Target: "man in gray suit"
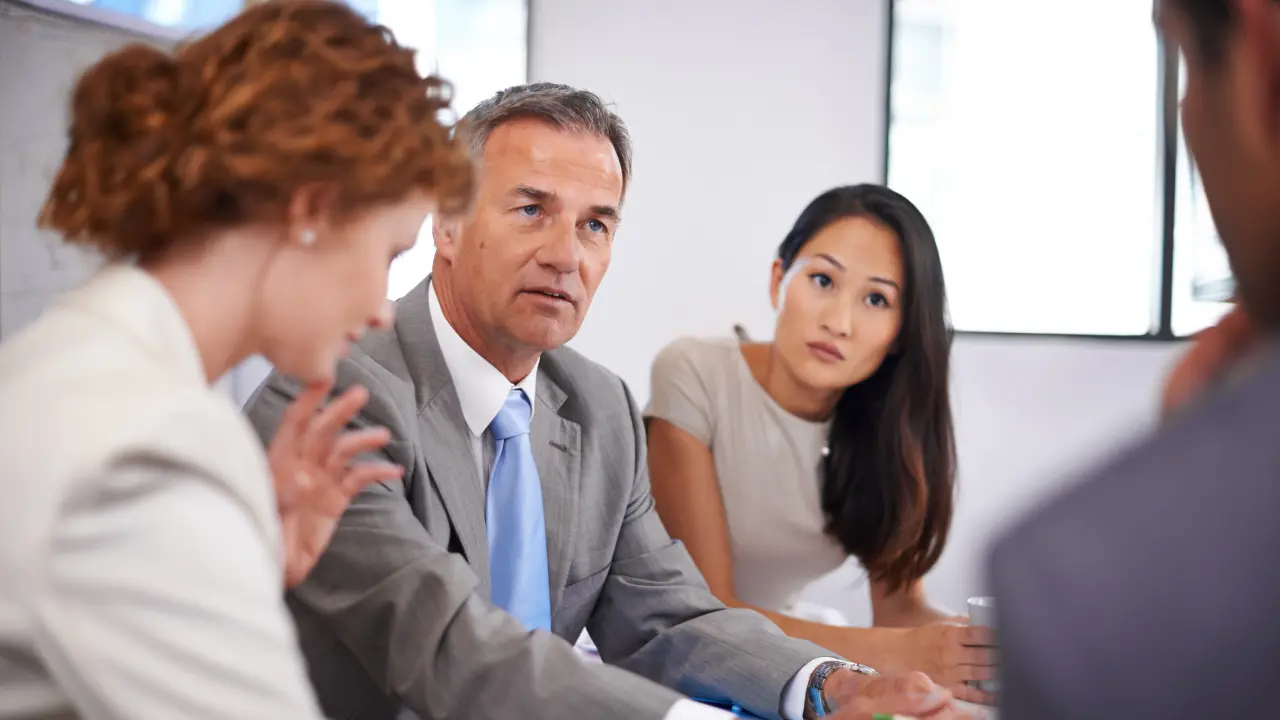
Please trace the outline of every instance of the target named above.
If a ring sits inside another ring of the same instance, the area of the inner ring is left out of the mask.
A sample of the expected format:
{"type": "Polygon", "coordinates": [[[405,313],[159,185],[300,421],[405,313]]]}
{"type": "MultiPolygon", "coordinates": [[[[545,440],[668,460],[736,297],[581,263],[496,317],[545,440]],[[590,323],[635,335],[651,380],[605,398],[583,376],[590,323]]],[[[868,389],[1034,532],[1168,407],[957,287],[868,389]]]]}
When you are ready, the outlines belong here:
{"type": "Polygon", "coordinates": [[[1181,48],[1187,73],[1182,112],[1185,132],[1237,283],[1239,309],[1200,338],[1171,377],[1165,393],[1167,405],[1182,403],[1155,436],[1137,445],[1016,528],[996,546],[992,567],[1002,656],[1004,703],[1000,720],[1057,720],[1104,717],[1161,720],[1280,716],[1274,682],[1280,663],[1280,521],[1280,359],[1273,339],[1280,326],[1280,21],[1280,4],[1272,0],[1165,0],[1156,17],[1166,40],[1181,48]]]}
{"type": "MultiPolygon", "coordinates": [[[[788,638],[755,613],[726,609],[713,598],[684,549],[669,538],[654,510],[646,470],[644,430],[634,402],[621,379],[562,345],[576,333],[608,265],[630,171],[631,149],[625,125],[595,95],[562,86],[541,84],[504,90],[463,119],[479,166],[475,204],[465,217],[435,219],[436,256],[431,276],[399,302],[393,330],[366,338],[339,367],[338,388],[363,384],[372,396],[361,420],[392,430],[387,458],[405,468],[404,481],[374,486],[355,498],[313,574],[289,598],[321,703],[333,718],[686,718],[721,715],[680,695],[730,700],[756,715],[796,719],[841,706],[849,718],[871,710],[953,718],[948,694],[921,675],[879,678],[860,666],[835,661],[821,648],[788,638]],[[569,643],[587,627],[606,664],[585,663],[569,643]]],[[[265,440],[298,387],[273,375],[250,403],[248,413],[265,440]]]]}

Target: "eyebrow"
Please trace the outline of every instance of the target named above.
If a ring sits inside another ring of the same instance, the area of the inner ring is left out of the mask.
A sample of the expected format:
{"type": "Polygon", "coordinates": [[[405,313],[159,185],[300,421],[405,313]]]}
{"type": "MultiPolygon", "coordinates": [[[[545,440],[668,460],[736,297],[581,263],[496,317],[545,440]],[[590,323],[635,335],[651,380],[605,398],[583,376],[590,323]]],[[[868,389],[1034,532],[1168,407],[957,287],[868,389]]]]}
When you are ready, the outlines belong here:
{"type": "MultiPolygon", "coordinates": [[[[555,193],[526,185],[516,185],[511,194],[518,197],[522,197],[540,203],[549,204],[559,199],[555,193]]],[[[614,220],[616,222],[620,222],[621,216],[618,208],[610,205],[595,205],[590,208],[591,213],[597,216],[614,220]]]]}
{"type": "Polygon", "coordinates": [[[833,256],[827,253],[817,253],[816,257],[822,258],[842,271],[847,269],[842,263],[833,256]]]}

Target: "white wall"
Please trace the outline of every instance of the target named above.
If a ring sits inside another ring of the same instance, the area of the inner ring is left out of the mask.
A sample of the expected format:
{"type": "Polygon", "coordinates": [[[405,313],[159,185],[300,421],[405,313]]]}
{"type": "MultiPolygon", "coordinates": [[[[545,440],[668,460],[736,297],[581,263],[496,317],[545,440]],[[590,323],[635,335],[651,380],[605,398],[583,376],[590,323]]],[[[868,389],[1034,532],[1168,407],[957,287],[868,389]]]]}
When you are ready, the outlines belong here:
{"type": "MultiPolygon", "coordinates": [[[[613,101],[631,128],[636,146],[635,174],[610,270],[575,347],[624,376],[642,403],[648,396],[650,360],[661,346],[679,335],[727,335],[734,322],[743,322],[755,336],[768,336],[773,324],[766,291],[772,251],[802,207],[817,193],[837,184],[881,180],[886,13],[884,0],[532,0],[530,79],[563,82],[591,89],[613,101]]],[[[956,343],[953,379],[962,485],[951,545],[926,584],[935,598],[957,608],[983,588],[982,553],[994,530],[1084,466],[1151,423],[1160,375],[1177,350],[1175,346],[1151,343],[963,336],[956,343]]],[[[816,584],[810,595],[864,622],[869,617],[865,596],[850,570],[816,584]]]]}

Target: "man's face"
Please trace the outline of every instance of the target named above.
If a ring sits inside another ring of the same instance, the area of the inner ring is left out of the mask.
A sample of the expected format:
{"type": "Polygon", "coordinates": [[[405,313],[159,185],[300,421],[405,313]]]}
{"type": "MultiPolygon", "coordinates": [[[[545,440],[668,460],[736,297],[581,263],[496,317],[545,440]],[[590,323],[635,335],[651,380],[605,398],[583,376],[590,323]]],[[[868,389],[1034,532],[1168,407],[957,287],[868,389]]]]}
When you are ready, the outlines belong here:
{"type": "Polygon", "coordinates": [[[471,212],[437,239],[438,250],[451,265],[452,290],[475,330],[486,344],[523,352],[555,349],[570,340],[579,330],[595,292],[608,267],[614,235],[618,227],[623,191],[622,167],[611,143],[607,137],[564,131],[536,119],[520,119],[499,126],[488,137],[479,169],[476,196],[471,212]]]}
{"type": "Polygon", "coordinates": [[[1186,76],[1182,110],[1184,134],[1202,180],[1211,211],[1236,278],[1240,300],[1256,322],[1269,327],[1280,327],[1280,231],[1280,26],[1280,15],[1272,0],[1236,0],[1236,24],[1230,31],[1220,58],[1206,57],[1189,21],[1175,0],[1165,0],[1156,18],[1167,41],[1177,46],[1182,54],[1186,76]]]}

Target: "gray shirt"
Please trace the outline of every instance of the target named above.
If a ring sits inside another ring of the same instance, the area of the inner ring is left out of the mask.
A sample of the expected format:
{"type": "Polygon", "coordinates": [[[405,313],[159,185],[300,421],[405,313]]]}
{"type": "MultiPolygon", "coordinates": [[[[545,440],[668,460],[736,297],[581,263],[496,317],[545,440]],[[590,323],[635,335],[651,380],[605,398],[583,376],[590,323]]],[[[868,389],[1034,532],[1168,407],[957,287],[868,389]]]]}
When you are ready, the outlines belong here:
{"type": "Polygon", "coordinates": [[[820,463],[831,423],[813,422],[796,417],[779,406],[755,380],[736,340],[708,340],[685,338],[672,343],[659,354],[653,366],[651,398],[644,417],[663,419],[704,443],[712,452],[730,534],[735,592],[741,601],[770,610],[785,610],[807,584],[842,565],[847,556],[841,545],[824,532],[824,519],[820,504],[820,463]]]}

